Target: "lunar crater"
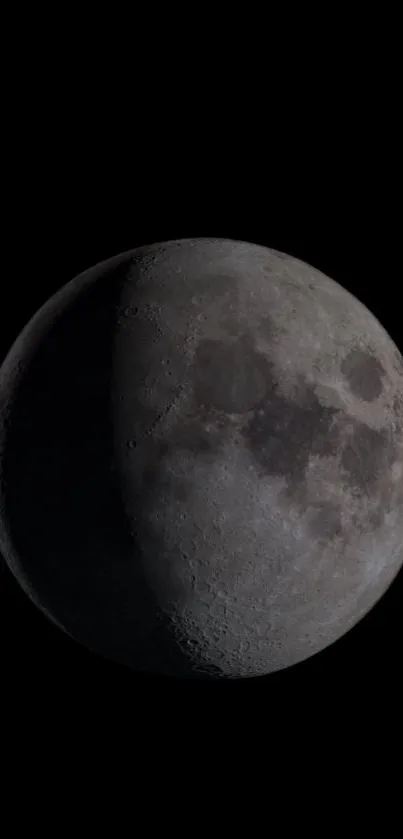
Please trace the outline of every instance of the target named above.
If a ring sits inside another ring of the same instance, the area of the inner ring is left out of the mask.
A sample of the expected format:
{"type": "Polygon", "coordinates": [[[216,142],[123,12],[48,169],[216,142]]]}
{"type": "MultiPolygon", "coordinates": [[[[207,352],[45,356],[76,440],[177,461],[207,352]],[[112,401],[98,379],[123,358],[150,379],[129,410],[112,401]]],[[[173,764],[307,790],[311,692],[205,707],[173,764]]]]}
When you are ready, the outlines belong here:
{"type": "Polygon", "coordinates": [[[383,377],[387,374],[379,359],[373,355],[359,348],[353,348],[343,360],[340,368],[342,373],[348,381],[351,392],[360,399],[366,402],[373,402],[383,393],[383,377]]]}

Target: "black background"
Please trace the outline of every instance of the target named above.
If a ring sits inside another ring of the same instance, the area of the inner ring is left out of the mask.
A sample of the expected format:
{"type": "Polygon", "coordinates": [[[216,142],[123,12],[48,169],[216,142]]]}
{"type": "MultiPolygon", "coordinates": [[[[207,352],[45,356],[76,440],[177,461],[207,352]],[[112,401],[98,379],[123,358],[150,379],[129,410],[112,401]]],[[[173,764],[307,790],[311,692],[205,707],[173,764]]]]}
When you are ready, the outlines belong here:
{"type": "MultiPolygon", "coordinates": [[[[41,304],[68,280],[88,267],[123,250],[156,241],[193,236],[219,236],[255,242],[282,250],[312,264],[353,292],[372,310],[403,352],[399,302],[401,269],[397,225],[385,184],[393,185],[381,159],[369,169],[349,143],[342,153],[337,141],[329,151],[317,140],[307,153],[294,133],[292,142],[277,153],[265,146],[257,148],[253,138],[220,141],[219,136],[209,131],[194,144],[195,128],[183,130],[179,146],[163,124],[151,143],[137,139],[143,124],[130,137],[129,152],[121,163],[120,139],[126,121],[113,121],[113,145],[104,137],[104,122],[99,123],[102,150],[95,135],[89,145],[78,121],[59,147],[53,140],[30,142],[16,176],[9,207],[9,230],[0,302],[0,353],[2,359],[19,332],[41,304]]],[[[370,614],[336,644],[300,665],[266,678],[227,683],[182,682],[140,676],[93,655],[52,626],[24,595],[3,562],[0,577],[0,663],[3,681],[13,696],[46,699],[82,702],[90,695],[105,710],[105,701],[147,707],[205,707],[223,697],[234,705],[261,697],[265,702],[275,697],[313,697],[320,702],[328,691],[348,696],[365,686],[365,691],[393,696],[400,680],[403,572],[370,614]]]]}

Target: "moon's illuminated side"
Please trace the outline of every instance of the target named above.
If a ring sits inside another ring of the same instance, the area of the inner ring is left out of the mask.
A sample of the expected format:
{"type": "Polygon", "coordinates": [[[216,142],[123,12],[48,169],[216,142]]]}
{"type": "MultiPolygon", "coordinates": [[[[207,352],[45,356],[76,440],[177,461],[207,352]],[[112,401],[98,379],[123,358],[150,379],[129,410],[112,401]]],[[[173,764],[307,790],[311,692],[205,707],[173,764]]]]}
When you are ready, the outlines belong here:
{"type": "Polygon", "coordinates": [[[12,569],[34,601],[67,632],[100,653],[148,670],[230,677],[262,675],[299,662],[338,639],[374,605],[396,575],[403,561],[403,359],[391,339],[366,307],[329,278],[300,261],[262,247],[229,240],[194,239],[159,244],[124,254],[87,272],[67,286],[42,309],[19,338],[3,365],[0,382],[1,547],[12,569]]]}

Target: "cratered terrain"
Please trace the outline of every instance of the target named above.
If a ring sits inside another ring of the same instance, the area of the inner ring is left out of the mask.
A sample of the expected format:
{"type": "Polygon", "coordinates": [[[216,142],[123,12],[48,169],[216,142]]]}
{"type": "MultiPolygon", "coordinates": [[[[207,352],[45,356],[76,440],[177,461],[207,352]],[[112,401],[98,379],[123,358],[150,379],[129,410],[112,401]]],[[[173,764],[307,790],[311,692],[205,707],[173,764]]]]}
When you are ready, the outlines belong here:
{"type": "Polygon", "coordinates": [[[62,289],[38,311],[12,347],[2,367],[0,379],[0,545],[9,566],[28,595],[59,627],[94,651],[143,671],[172,675],[234,678],[264,675],[300,662],[338,639],[366,614],[390,585],[403,561],[403,358],[391,338],[365,306],[334,281],[296,259],[254,244],[218,239],[189,239],[157,244],[125,253],[85,272],[62,289]]]}

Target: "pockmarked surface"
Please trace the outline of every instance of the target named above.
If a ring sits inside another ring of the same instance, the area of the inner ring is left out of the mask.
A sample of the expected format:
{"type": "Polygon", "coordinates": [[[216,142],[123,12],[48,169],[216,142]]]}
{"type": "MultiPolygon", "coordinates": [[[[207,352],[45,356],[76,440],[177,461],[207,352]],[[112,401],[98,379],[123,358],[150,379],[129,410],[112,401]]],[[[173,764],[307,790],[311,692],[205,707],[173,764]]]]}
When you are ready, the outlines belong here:
{"type": "Polygon", "coordinates": [[[302,661],[346,633],[377,601],[395,577],[403,561],[403,358],[386,331],[362,303],[311,266],[263,247],[229,240],[193,239],[158,244],[120,255],[76,278],[41,309],[16,342],[2,368],[0,386],[1,546],[8,562],[28,594],[60,627],[95,651],[140,669],[176,675],[236,678],[263,675],[302,661]]]}

